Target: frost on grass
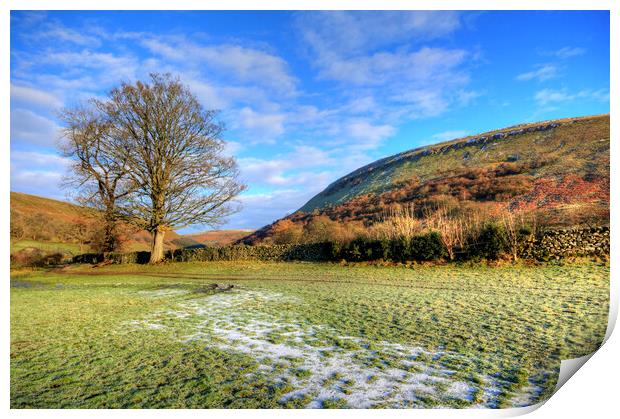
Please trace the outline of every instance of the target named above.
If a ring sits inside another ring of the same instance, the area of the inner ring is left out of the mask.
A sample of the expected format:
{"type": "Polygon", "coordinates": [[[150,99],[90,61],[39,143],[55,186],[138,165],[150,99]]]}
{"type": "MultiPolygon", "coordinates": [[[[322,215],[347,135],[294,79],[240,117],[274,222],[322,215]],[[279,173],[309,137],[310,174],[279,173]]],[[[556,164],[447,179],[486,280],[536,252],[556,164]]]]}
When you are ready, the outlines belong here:
{"type": "Polygon", "coordinates": [[[139,291],[138,294],[145,297],[162,298],[182,295],[188,293],[189,291],[181,289],[167,288],[162,289],[148,290],[139,291]]]}
{"type": "MultiPolygon", "coordinates": [[[[131,326],[154,330],[177,326],[178,330],[191,332],[178,334],[183,342],[204,342],[206,346],[250,355],[261,364],[256,371],[247,374],[246,380],[261,376],[292,389],[278,400],[284,406],[301,403],[309,408],[332,407],[494,407],[498,405],[502,384],[498,379],[478,374],[474,381],[471,374],[459,374],[458,370],[445,367],[446,362],[457,365],[469,362],[463,355],[443,351],[431,352],[420,347],[384,342],[367,342],[359,338],[339,335],[338,331],[323,325],[305,324],[293,318],[280,305],[300,303],[294,299],[281,294],[256,290],[238,290],[179,303],[174,310],[159,311],[149,319],[131,322],[131,326]]],[[[510,404],[522,406],[530,404],[538,388],[527,387],[513,397],[510,404]]]]}

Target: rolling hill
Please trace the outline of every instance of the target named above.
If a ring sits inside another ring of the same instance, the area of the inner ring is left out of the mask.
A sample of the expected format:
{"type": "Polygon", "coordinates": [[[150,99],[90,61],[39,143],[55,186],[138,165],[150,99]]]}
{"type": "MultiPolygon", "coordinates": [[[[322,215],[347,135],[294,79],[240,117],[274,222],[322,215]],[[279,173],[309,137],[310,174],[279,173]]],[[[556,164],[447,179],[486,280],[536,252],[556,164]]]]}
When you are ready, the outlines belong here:
{"type": "MultiPolygon", "coordinates": [[[[24,230],[22,238],[16,240],[12,237],[11,252],[18,251],[28,247],[40,249],[47,252],[78,253],[89,251],[88,240],[81,240],[75,230],[81,225],[88,226],[97,222],[97,211],[66,202],[18,192],[10,192],[10,206],[12,225],[20,224],[24,230]]],[[[226,245],[248,235],[252,230],[215,230],[193,234],[181,235],[173,231],[167,232],[165,240],[165,249],[226,245]]],[[[147,231],[135,229],[127,225],[128,234],[124,239],[123,251],[141,251],[150,250],[151,236],[147,231]]]]}
{"type": "MultiPolygon", "coordinates": [[[[74,253],[89,251],[87,240],[80,244],[80,240],[76,232],[79,225],[89,226],[97,222],[96,214],[94,210],[66,202],[18,192],[10,192],[10,207],[12,224],[21,223],[26,231],[20,240],[12,240],[11,252],[27,247],[33,247],[48,251],[56,251],[74,253]]],[[[147,231],[134,229],[127,226],[128,233],[122,250],[129,251],[150,250],[151,236],[147,231]]],[[[182,236],[173,231],[167,233],[165,241],[166,250],[199,245],[202,244],[189,237],[182,236]]]]}
{"type": "Polygon", "coordinates": [[[240,241],[247,243],[256,243],[269,238],[283,225],[307,225],[313,218],[326,216],[337,222],[359,222],[367,226],[380,219],[386,209],[404,205],[413,205],[418,212],[439,203],[488,211],[499,207],[536,213],[540,222],[548,225],[609,224],[610,119],[608,114],[518,125],[428,146],[420,147],[378,160],[356,170],[337,180],[311,199],[296,212],[261,229],[240,241]]]}
{"type": "Polygon", "coordinates": [[[232,229],[230,230],[214,230],[184,235],[183,237],[194,241],[203,246],[221,246],[230,244],[235,242],[251,233],[253,231],[240,229],[238,230],[232,229]]]}

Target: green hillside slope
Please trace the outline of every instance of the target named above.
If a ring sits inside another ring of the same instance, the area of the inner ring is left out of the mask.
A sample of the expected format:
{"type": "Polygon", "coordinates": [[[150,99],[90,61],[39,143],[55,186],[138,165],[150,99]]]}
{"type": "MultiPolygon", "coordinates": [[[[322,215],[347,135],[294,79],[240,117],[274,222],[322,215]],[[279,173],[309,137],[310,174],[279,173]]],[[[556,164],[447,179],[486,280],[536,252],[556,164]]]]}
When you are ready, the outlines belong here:
{"type": "MultiPolygon", "coordinates": [[[[407,151],[382,159],[356,170],[332,183],[286,219],[296,224],[305,223],[317,216],[329,216],[332,220],[345,222],[358,221],[367,225],[378,219],[385,209],[396,205],[413,204],[419,209],[441,202],[448,202],[452,205],[475,207],[500,206],[540,213],[543,221],[548,224],[607,223],[609,214],[609,167],[610,125],[609,114],[519,125],[407,151]]],[[[243,240],[252,243],[271,236],[276,223],[259,230],[243,240]]]]}

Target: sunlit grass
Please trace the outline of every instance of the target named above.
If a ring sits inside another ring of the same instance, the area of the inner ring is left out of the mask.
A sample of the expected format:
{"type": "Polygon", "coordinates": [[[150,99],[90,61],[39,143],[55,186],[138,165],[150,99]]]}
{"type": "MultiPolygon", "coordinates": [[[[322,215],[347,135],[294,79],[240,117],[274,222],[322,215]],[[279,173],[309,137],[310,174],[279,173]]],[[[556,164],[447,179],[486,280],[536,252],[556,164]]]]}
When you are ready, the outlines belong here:
{"type": "MultiPolygon", "coordinates": [[[[223,347],[232,343],[210,333],[210,313],[197,314],[187,307],[208,307],[211,292],[205,285],[216,282],[236,284],[235,294],[279,295],[269,300],[250,298],[232,312],[220,309],[234,325],[252,331],[252,320],[275,321],[279,324],[264,337],[269,344],[294,348],[315,348],[325,359],[349,353],[356,364],[375,372],[359,383],[344,375],[327,376],[320,384],[339,393],[322,401],[322,407],[344,407],[357,386],[381,383],[382,373],[394,368],[406,374],[421,374],[430,366],[456,372],[451,380],[469,383],[473,390],[469,400],[419,392],[402,406],[428,407],[441,406],[465,407],[480,403],[489,407],[504,407],[527,386],[541,389],[536,398],[546,397],[554,387],[560,360],[584,355],[599,347],[606,329],[609,300],[609,265],[590,262],[563,265],[487,267],[446,266],[409,268],[297,263],[224,262],[176,264],[157,266],[119,265],[102,268],[73,267],[61,273],[39,271],[14,274],[11,279],[11,405],[20,407],[306,407],[316,394],[304,394],[283,400],[284,396],[312,378],[313,371],[304,366],[304,360],[291,357],[262,363],[249,353],[223,347]],[[413,360],[403,363],[402,356],[385,348],[385,343],[425,348],[413,360]],[[500,392],[494,397],[483,394],[489,380],[497,381],[500,392]],[[185,339],[198,331],[206,333],[204,339],[185,339]],[[296,339],[297,331],[306,331],[296,339]]],[[[436,382],[435,388],[449,387],[449,382],[436,382]]]]}

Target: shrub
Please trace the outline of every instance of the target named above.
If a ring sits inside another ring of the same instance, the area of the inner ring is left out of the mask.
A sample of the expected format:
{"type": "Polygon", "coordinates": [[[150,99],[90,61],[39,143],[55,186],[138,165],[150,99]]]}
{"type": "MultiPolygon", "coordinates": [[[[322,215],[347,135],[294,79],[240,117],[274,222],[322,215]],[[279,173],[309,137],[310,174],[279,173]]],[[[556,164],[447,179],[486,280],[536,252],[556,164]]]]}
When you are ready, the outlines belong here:
{"type": "Polygon", "coordinates": [[[354,261],[358,261],[362,260],[362,253],[360,250],[360,243],[358,242],[352,242],[348,247],[345,257],[348,260],[354,261]]]}
{"type": "Polygon", "coordinates": [[[475,243],[470,248],[470,256],[477,258],[483,258],[493,260],[498,259],[501,254],[505,253],[508,249],[508,243],[505,230],[499,225],[491,223],[483,227],[475,243]]]}
{"type": "Polygon", "coordinates": [[[406,237],[402,236],[398,238],[391,240],[390,253],[390,259],[397,262],[405,262],[410,259],[411,253],[410,239],[406,237]]]}
{"type": "Polygon", "coordinates": [[[11,265],[15,267],[46,267],[59,265],[67,260],[67,255],[56,252],[49,253],[36,248],[25,248],[10,255],[11,265]]]}
{"type": "Polygon", "coordinates": [[[411,255],[414,260],[428,261],[441,259],[447,256],[447,251],[440,235],[438,232],[431,232],[424,235],[413,237],[411,241],[411,255]]]}
{"type": "Polygon", "coordinates": [[[391,256],[390,249],[390,241],[386,239],[382,239],[380,242],[380,253],[381,257],[380,258],[384,260],[390,260],[391,256]]]}
{"type": "Polygon", "coordinates": [[[343,251],[343,246],[341,242],[333,241],[334,242],[329,242],[327,245],[328,249],[327,250],[328,254],[332,260],[336,260],[341,259],[342,249],[343,251]]]}

